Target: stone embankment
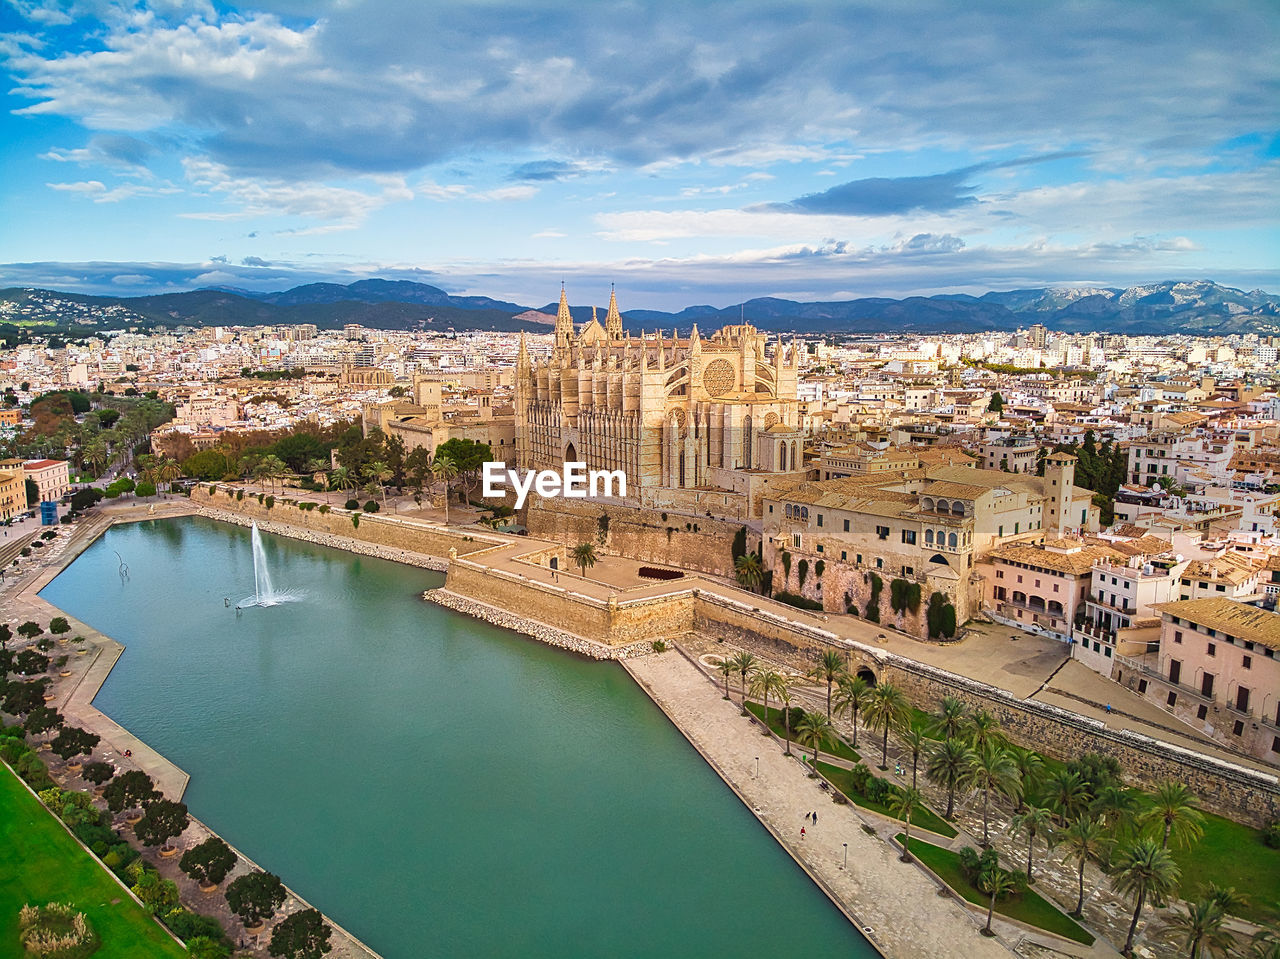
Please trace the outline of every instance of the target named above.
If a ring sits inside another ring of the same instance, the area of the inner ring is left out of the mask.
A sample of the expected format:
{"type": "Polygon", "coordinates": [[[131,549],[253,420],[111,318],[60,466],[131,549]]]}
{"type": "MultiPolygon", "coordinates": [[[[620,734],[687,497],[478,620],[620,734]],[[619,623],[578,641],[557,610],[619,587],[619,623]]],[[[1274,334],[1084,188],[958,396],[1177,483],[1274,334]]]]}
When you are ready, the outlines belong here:
{"type": "Polygon", "coordinates": [[[597,660],[612,660],[632,658],[654,652],[653,642],[648,640],[624,646],[611,646],[595,642],[573,634],[515,614],[500,608],[461,596],[444,589],[433,589],[423,593],[424,599],[480,620],[530,637],[547,645],[558,647],[597,660]]]}
{"type": "MultiPolygon", "coordinates": [[[[442,572],[447,569],[448,563],[446,558],[383,546],[333,534],[268,520],[259,520],[258,525],[262,531],[314,544],[340,549],[357,554],[396,562],[442,572]]],[[[198,514],[215,520],[248,527],[252,524],[254,518],[244,514],[202,505],[197,509],[198,514]]]]}

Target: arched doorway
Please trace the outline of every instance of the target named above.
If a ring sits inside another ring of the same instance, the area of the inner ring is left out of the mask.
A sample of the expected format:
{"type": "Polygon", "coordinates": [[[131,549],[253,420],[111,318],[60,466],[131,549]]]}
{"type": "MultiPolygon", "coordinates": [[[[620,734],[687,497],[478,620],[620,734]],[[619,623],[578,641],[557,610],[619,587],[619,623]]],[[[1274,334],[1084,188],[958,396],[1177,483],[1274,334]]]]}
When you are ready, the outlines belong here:
{"type": "Polygon", "coordinates": [[[578,461],[575,444],[570,442],[565,449],[564,460],[566,463],[578,461]]]}
{"type": "Polygon", "coordinates": [[[549,561],[549,568],[552,570],[558,570],[558,557],[552,556],[549,561]]]}
{"type": "Polygon", "coordinates": [[[856,671],[856,677],[863,680],[869,686],[874,688],[877,684],[877,680],[874,672],[869,667],[863,666],[856,671]]]}

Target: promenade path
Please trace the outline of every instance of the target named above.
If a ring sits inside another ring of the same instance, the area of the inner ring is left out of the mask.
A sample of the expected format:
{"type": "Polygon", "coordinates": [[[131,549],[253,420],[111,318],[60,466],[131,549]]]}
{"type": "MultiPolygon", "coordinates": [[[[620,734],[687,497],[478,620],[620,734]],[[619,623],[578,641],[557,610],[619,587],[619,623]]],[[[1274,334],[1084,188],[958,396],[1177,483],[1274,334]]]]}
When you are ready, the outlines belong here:
{"type": "Polygon", "coordinates": [[[898,850],[862,830],[862,821],[851,806],[835,806],[795,759],[784,756],[774,743],[764,741],[757,726],[742,718],[735,703],[724,700],[699,670],[676,652],[624,661],[623,665],[791,855],[835,900],[859,928],[870,928],[868,936],[890,959],[1009,959],[1011,942],[1022,936],[1021,930],[1000,922],[1000,940],[981,936],[979,920],[949,897],[939,897],[935,883],[915,865],[900,863],[898,850]],[[807,822],[804,815],[815,810],[820,814],[817,826],[807,822]],[[844,844],[848,843],[848,869],[843,868],[844,844]],[[809,834],[803,841],[798,833],[803,825],[809,834]]]}

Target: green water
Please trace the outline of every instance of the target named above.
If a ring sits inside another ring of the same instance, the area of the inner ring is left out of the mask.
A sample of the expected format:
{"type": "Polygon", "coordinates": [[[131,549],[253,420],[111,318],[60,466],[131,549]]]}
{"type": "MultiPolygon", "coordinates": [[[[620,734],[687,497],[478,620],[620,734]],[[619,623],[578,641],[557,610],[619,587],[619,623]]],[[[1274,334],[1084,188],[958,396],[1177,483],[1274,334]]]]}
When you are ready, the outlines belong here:
{"type": "Polygon", "coordinates": [[[302,595],[299,602],[237,613],[223,605],[253,594],[253,571],[248,530],[189,517],[113,528],[42,592],[44,598],[128,646],[95,704],[192,774],[186,798],[192,812],[388,959],[446,956],[708,957],[734,953],[799,956],[873,956],[870,949],[618,666],[585,661],[421,601],[420,592],[440,583],[440,575],[265,535],[273,583],[302,595]]]}

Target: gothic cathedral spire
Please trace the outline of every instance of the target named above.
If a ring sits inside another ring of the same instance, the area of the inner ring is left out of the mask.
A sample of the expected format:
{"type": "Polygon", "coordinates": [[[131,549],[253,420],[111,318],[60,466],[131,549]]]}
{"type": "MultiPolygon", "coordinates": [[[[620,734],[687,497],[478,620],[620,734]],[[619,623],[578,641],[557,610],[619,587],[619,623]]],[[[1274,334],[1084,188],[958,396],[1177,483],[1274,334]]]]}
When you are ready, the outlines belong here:
{"type": "Polygon", "coordinates": [[[621,316],[616,303],[616,294],[611,283],[611,294],[605,324],[606,337],[610,340],[621,340],[624,336],[621,316]]]}
{"type": "Polygon", "coordinates": [[[555,346],[557,350],[570,348],[574,342],[573,320],[570,314],[566,292],[563,283],[555,327],[555,346]]]}

